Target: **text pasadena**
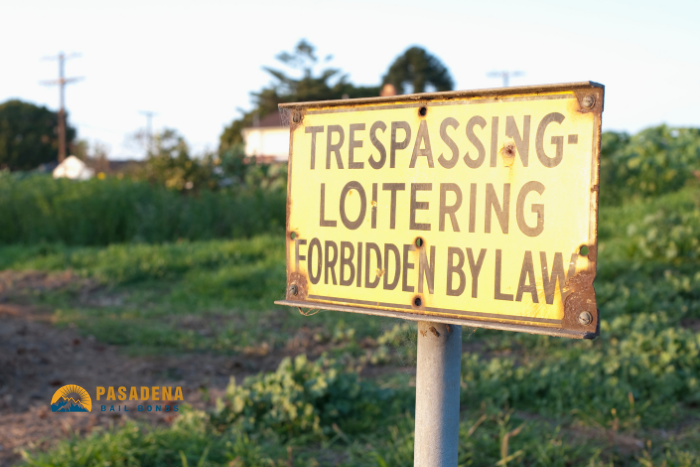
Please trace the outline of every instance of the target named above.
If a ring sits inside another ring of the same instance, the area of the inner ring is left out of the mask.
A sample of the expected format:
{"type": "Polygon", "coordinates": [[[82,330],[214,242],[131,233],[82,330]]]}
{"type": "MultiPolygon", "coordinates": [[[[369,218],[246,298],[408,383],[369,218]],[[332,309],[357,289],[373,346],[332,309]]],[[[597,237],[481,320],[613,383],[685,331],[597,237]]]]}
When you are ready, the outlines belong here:
{"type": "MultiPolygon", "coordinates": [[[[325,158],[325,169],[365,169],[365,161],[359,159],[356,150],[365,147],[364,141],[368,138],[372,146],[367,162],[372,169],[384,169],[388,159],[389,168],[396,168],[396,151],[407,149],[413,140],[412,154],[408,168],[415,168],[419,157],[424,157],[428,168],[435,168],[435,161],[444,168],[452,169],[461,161],[470,169],[480,168],[486,160],[486,148],[483,139],[490,132],[489,167],[496,167],[499,153],[498,143],[500,118],[494,115],[489,123],[484,117],[476,115],[469,118],[464,126],[465,135],[475,150],[472,154],[459,147],[454,138],[463,123],[452,117],[445,118],[440,125],[440,139],[450,150],[451,154],[444,153],[435,157],[432,150],[432,142],[436,136],[430,134],[427,118],[420,121],[415,138],[410,124],[405,121],[375,121],[369,128],[369,134],[365,123],[355,123],[347,125],[307,126],[304,131],[311,137],[310,170],[317,169],[317,155],[325,158]],[[325,136],[325,154],[317,154],[318,141],[325,136]],[[343,161],[341,150],[347,154],[347,160],[343,161]],[[475,128],[485,135],[479,136],[475,128]]],[[[553,168],[561,163],[564,151],[564,135],[551,136],[549,142],[555,146],[548,154],[545,148],[545,133],[551,124],[558,126],[566,119],[562,113],[554,112],[546,115],[537,125],[535,136],[535,146],[537,159],[544,167],[553,168]]],[[[531,131],[531,115],[525,115],[519,123],[514,116],[506,116],[505,121],[505,136],[512,139],[523,166],[528,168],[531,131]]],[[[578,144],[578,134],[568,134],[567,144],[578,144]]]]}
{"type": "Polygon", "coordinates": [[[127,400],[127,392],[128,394],[128,400],[151,400],[156,401],[160,400],[167,401],[172,401],[183,400],[183,394],[180,386],[175,387],[174,392],[172,387],[130,387],[128,391],[126,387],[117,387],[116,392],[114,387],[96,387],[96,400],[101,400],[101,397],[106,395],[105,400],[118,400],[122,401],[127,400]]]}
{"type": "Polygon", "coordinates": [[[307,239],[296,238],[295,243],[295,255],[296,271],[300,271],[300,263],[305,262],[309,280],[313,284],[317,284],[323,279],[324,283],[349,287],[373,289],[381,286],[386,290],[394,290],[401,284],[400,291],[424,293],[424,283],[428,283],[428,294],[434,294],[435,274],[441,274],[444,278],[446,296],[459,296],[469,292],[472,298],[478,298],[482,269],[487,257],[495,263],[493,278],[483,279],[493,284],[494,300],[521,301],[524,294],[529,294],[533,303],[539,303],[538,288],[544,291],[545,302],[550,305],[554,303],[557,281],[562,295],[564,285],[576,272],[577,253],[572,253],[566,273],[562,253],[555,251],[551,265],[546,252],[525,251],[522,260],[516,295],[503,293],[502,277],[504,260],[502,249],[490,250],[455,247],[451,246],[442,251],[445,263],[436,265],[436,247],[424,245],[418,248],[412,244],[397,245],[387,242],[383,246],[370,242],[337,242],[329,240],[311,239],[305,251],[301,251],[301,247],[307,246],[307,239]],[[408,274],[418,266],[417,287],[412,284],[408,274]],[[533,258],[538,256],[539,264],[536,269],[533,258]]]}

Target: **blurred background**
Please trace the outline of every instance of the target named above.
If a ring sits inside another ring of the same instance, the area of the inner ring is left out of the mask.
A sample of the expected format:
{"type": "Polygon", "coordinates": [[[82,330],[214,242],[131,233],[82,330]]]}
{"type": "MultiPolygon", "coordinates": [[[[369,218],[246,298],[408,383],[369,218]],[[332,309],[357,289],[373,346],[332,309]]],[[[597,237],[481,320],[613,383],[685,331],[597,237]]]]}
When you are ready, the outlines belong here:
{"type": "Polygon", "coordinates": [[[580,4],[561,2],[430,2],[377,0],[345,2],[138,2],[26,1],[0,4],[0,372],[0,465],[219,466],[412,465],[416,332],[414,323],[326,311],[309,317],[271,303],[285,292],[284,238],[288,135],[276,107],[279,103],[593,80],[606,86],[602,144],[597,291],[602,337],[584,342],[514,333],[464,329],[459,465],[700,466],[700,119],[698,2],[596,1],[580,4]],[[185,402],[178,413],[128,413],[54,414],[48,409],[52,393],[65,384],[96,386],[182,386],[185,402]]]}

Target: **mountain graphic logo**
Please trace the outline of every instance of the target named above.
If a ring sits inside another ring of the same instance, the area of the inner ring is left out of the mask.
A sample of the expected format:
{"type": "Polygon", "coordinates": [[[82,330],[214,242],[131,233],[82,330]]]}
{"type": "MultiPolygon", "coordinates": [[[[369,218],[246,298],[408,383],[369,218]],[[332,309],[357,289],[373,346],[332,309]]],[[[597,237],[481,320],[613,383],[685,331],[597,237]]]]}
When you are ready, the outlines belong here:
{"type": "Polygon", "coordinates": [[[92,407],[92,401],[89,394],[82,387],[75,385],[66,385],[57,390],[53,396],[51,403],[52,412],[90,412],[92,407]]]}

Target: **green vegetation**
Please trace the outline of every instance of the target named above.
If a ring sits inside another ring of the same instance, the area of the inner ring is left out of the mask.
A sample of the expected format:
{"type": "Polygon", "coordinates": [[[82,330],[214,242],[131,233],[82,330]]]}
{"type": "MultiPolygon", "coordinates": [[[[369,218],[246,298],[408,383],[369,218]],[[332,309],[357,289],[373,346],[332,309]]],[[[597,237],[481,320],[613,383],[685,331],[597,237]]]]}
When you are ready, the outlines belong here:
{"type": "MultiPolygon", "coordinates": [[[[198,466],[412,465],[414,389],[404,367],[415,363],[415,326],[408,322],[328,311],[306,317],[292,309],[272,306],[270,302],[285,295],[285,255],[281,221],[277,233],[254,235],[268,228],[250,229],[251,238],[219,239],[209,231],[177,242],[94,245],[86,235],[58,244],[53,236],[0,247],[0,269],[55,271],[69,270],[97,288],[106,303],[80,299],[82,285],[55,291],[34,291],[24,298],[51,307],[58,325],[75,324],[81,332],[136,354],[201,352],[230,355],[283,354],[304,338],[295,358],[284,359],[275,372],[261,373],[230,384],[224,397],[208,410],[187,409],[170,426],[154,428],[134,423],[63,442],[48,453],[27,454],[27,465],[198,466]]],[[[596,290],[601,316],[601,337],[590,342],[513,333],[465,329],[462,374],[462,415],[460,425],[459,465],[546,466],[700,466],[700,242],[700,187],[692,173],[700,160],[700,132],[659,127],[634,136],[605,134],[596,290]]],[[[146,197],[157,189],[143,183],[110,180],[66,185],[70,191],[126,186],[111,202],[141,189],[146,197]]],[[[194,197],[162,191],[182,203],[247,196],[203,191],[194,197]]],[[[39,179],[11,180],[19,190],[4,191],[18,198],[43,182],[39,179]]],[[[43,225],[60,225],[52,219],[48,209],[43,225]]],[[[73,194],[73,202],[92,197],[73,194]]],[[[37,222],[36,231],[48,228],[37,222]]]]}
{"type": "MultiPolygon", "coordinates": [[[[182,135],[172,129],[165,129],[155,135],[144,162],[125,172],[133,180],[147,182],[186,194],[196,194],[203,190],[214,191],[225,191],[232,194],[245,194],[260,190],[271,191],[284,191],[287,173],[286,164],[266,164],[258,163],[255,157],[246,157],[242,145],[231,145],[215,153],[208,152],[196,158],[182,135]]],[[[142,133],[136,137],[146,146],[150,145],[142,133]]]]}
{"type": "Polygon", "coordinates": [[[633,136],[625,133],[604,133],[602,137],[601,160],[601,205],[618,205],[637,197],[656,196],[675,191],[694,178],[700,178],[700,128],[671,128],[663,125],[644,130],[633,136]]]}
{"type": "MultiPolygon", "coordinates": [[[[254,466],[261,465],[284,466],[355,465],[410,466],[413,458],[413,421],[410,411],[414,403],[411,388],[384,389],[374,382],[358,383],[356,374],[324,359],[311,364],[302,356],[293,361],[284,360],[274,374],[249,377],[242,386],[231,384],[225,397],[211,413],[186,409],[171,427],[151,429],[132,424],[105,432],[98,431],[84,439],[76,438],[63,442],[48,454],[25,455],[27,466],[91,466],[108,464],[114,466],[215,465],[254,466]]],[[[459,465],[539,465],[556,466],[579,465],[658,465],[692,467],[700,465],[697,453],[700,431],[696,426],[681,435],[666,435],[657,445],[649,438],[633,452],[606,449],[605,438],[618,436],[619,424],[608,431],[596,430],[589,424],[565,424],[518,413],[483,402],[465,414],[460,423],[459,465]]]]}
{"type": "Polygon", "coordinates": [[[284,359],[276,372],[247,378],[241,386],[237,386],[234,381],[229,386],[226,397],[214,413],[211,421],[217,426],[237,425],[244,431],[250,433],[261,433],[269,430],[284,439],[293,439],[303,435],[332,436],[340,431],[332,425],[343,426],[343,432],[352,435],[374,430],[390,415],[397,415],[397,409],[409,410],[402,397],[396,397],[393,390],[378,388],[375,384],[359,381],[357,374],[346,369],[335,362],[322,358],[311,364],[303,354],[292,360],[284,359]]]}
{"type": "Polygon", "coordinates": [[[142,242],[157,243],[187,239],[191,240],[248,237],[261,233],[283,232],[286,203],[286,194],[283,189],[252,189],[244,191],[214,191],[203,190],[193,196],[184,196],[176,191],[143,182],[113,178],[97,179],[79,183],[65,179],[55,180],[47,176],[16,177],[6,172],[0,173],[0,243],[36,244],[41,242],[71,245],[104,245],[127,242],[142,242]]]}

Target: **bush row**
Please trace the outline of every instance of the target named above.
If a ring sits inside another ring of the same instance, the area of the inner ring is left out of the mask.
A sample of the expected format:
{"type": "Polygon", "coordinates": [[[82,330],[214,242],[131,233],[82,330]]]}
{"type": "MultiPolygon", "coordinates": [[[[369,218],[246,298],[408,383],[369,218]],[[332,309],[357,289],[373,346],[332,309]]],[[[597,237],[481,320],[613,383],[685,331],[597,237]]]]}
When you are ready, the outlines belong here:
{"type": "Polygon", "coordinates": [[[242,193],[201,191],[195,195],[187,196],[164,187],[125,179],[109,178],[78,182],[63,179],[57,180],[44,176],[18,178],[8,173],[0,173],[0,243],[8,244],[17,243],[32,244],[42,242],[56,242],[68,245],[104,245],[127,242],[141,242],[156,243],[174,241],[181,239],[196,240],[249,237],[261,233],[273,232],[284,228],[286,203],[286,193],[282,190],[253,190],[242,193]]]}

